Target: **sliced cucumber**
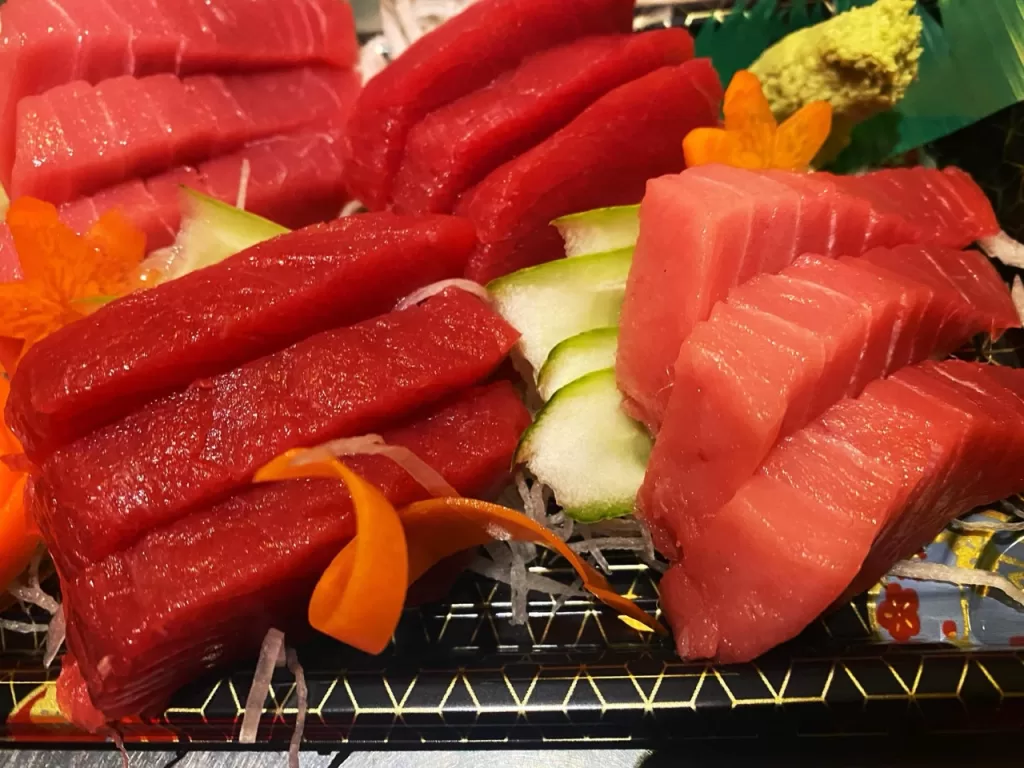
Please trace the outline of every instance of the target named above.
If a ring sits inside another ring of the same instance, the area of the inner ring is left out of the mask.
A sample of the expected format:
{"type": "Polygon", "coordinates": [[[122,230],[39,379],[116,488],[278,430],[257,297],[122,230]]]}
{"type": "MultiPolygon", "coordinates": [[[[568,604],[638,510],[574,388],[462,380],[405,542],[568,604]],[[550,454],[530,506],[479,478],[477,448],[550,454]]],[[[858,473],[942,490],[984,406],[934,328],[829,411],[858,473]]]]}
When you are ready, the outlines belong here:
{"type": "Polygon", "coordinates": [[[565,243],[566,256],[573,257],[635,246],[639,232],[638,205],[631,205],[596,209],[585,212],[562,217],[551,223],[559,230],[565,243]]]}
{"type": "Polygon", "coordinates": [[[183,186],[184,214],[181,227],[174,246],[154,254],[154,261],[168,279],[177,278],[196,270],[216,264],[231,256],[257,244],[288,232],[288,229],[260,216],[245,211],[183,186]]]}
{"type": "Polygon", "coordinates": [[[565,339],[587,330],[617,325],[633,252],[631,248],[572,259],[561,259],[517,272],[493,281],[488,287],[499,311],[522,335],[519,349],[536,372],[554,346],[565,339]]]}
{"type": "Polygon", "coordinates": [[[560,389],[537,415],[534,423],[523,436],[516,457],[517,464],[524,464],[538,480],[551,488],[557,502],[567,515],[584,522],[631,514],[651,450],[651,438],[642,426],[628,417],[621,409],[622,397],[616,385],[614,370],[608,369],[588,374],[560,389]]]}
{"type": "Polygon", "coordinates": [[[561,342],[554,347],[538,373],[537,382],[538,391],[543,400],[547,401],[562,387],[592,372],[614,367],[617,348],[618,327],[607,327],[583,332],[561,342]]]}

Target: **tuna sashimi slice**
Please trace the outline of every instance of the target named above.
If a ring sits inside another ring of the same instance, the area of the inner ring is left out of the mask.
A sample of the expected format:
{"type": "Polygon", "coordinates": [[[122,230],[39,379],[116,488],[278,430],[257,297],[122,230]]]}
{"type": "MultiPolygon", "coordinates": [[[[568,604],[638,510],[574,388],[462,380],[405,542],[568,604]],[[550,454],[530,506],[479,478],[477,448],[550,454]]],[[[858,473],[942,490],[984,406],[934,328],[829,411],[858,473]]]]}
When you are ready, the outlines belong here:
{"type": "MultiPolygon", "coordinates": [[[[61,219],[76,231],[85,233],[104,211],[116,208],[147,235],[147,250],[153,250],[169,245],[174,241],[181,219],[181,185],[186,185],[233,205],[238,199],[244,169],[248,167],[245,208],[292,229],[336,218],[347,198],[338,147],[339,135],[336,131],[311,129],[254,142],[235,152],[203,163],[197,168],[184,166],[147,179],[129,181],[109,188],[92,197],[80,198],[59,208],[61,219]]],[[[5,224],[0,224],[0,264],[18,264],[17,256],[10,233],[5,224]]]]}
{"type": "Polygon", "coordinates": [[[876,252],[872,260],[802,257],[778,275],[762,275],[732,290],[707,321],[698,324],[682,346],[676,363],[673,391],[637,502],[644,518],[675,537],[659,536],[659,543],[673,554],[676,543],[683,551],[756,470],[779,439],[802,428],[843,397],[854,397],[871,381],[932,355],[946,355],[980,332],[998,333],[1020,323],[1002,279],[982,254],[916,246],[876,252]],[[956,286],[943,267],[948,261],[954,274],[969,270],[979,281],[956,286]]]}
{"type": "Polygon", "coordinates": [[[500,165],[528,150],[576,117],[582,110],[609,91],[663,66],[679,65],[693,56],[693,41],[684,29],[672,28],[645,33],[586,38],[530,57],[522,65],[487,86],[429,114],[410,131],[400,170],[394,182],[393,203],[397,211],[450,213],[460,195],[500,165]]]}
{"type": "Polygon", "coordinates": [[[978,239],[998,233],[1000,228],[990,201],[966,172],[954,167],[936,171],[916,167],[899,169],[886,169],[867,174],[832,177],[840,189],[864,198],[874,207],[900,214],[922,231],[922,241],[959,249],[978,239]]]}
{"type": "Polygon", "coordinates": [[[359,97],[347,130],[345,159],[347,184],[353,195],[372,210],[383,209],[390,201],[394,176],[399,170],[410,129],[430,112],[484,86],[532,54],[590,35],[625,34],[633,30],[633,0],[574,0],[570,2],[552,2],[548,0],[481,0],[414,43],[382,72],[370,80],[359,97]]]}
{"type": "MultiPolygon", "coordinates": [[[[176,688],[225,663],[256,654],[265,633],[273,626],[290,634],[306,629],[306,611],[315,581],[355,532],[348,493],[340,483],[324,480],[286,482],[244,490],[219,504],[149,533],[131,547],[62,582],[69,650],[81,665],[94,704],[111,720],[163,704],[176,688]]],[[[485,496],[507,477],[515,447],[530,418],[510,384],[503,382],[465,393],[434,412],[384,434],[387,443],[405,446],[441,473],[461,494],[485,496]]],[[[396,507],[428,496],[398,465],[379,455],[346,458],[347,465],[378,487],[396,507]]]]}
{"type": "Polygon", "coordinates": [[[634,203],[642,199],[647,179],[682,169],[681,141],[691,129],[717,123],[722,93],[718,78],[708,59],[697,59],[676,67],[665,67],[610,91],[550,138],[494,171],[460,200],[455,212],[474,220],[480,245],[471,260],[467,276],[482,283],[519,269],[564,256],[562,239],[550,222],[562,215],[594,208],[634,203]]]}
{"type": "Polygon", "coordinates": [[[749,661],[779,643],[792,638],[846,592],[851,583],[868,586],[893,564],[932,539],[953,517],[1024,488],[1024,374],[955,360],[942,363],[926,362],[872,383],[857,400],[842,400],[806,428],[779,442],[760,469],[688,545],[661,582],[662,604],[674,629],[679,653],[686,658],[713,658],[727,663],[749,661]],[[992,406],[1017,398],[1013,409],[992,406]]]}
{"type": "Polygon", "coordinates": [[[761,272],[776,273],[801,254],[813,253],[828,257],[857,256],[869,250],[913,243],[962,247],[993,231],[994,215],[981,190],[964,174],[955,169],[933,170],[881,171],[857,177],[839,177],[824,173],[800,174],[777,171],[758,172],[719,166],[704,166],[650,182],[640,210],[640,232],[621,316],[617,374],[629,410],[655,432],[659,429],[672,389],[671,365],[695,324],[707,318],[716,302],[727,296],[729,289],[761,272]],[[926,214],[916,200],[925,198],[935,210],[958,201],[960,217],[926,214]],[[900,180],[900,191],[876,192],[892,178],[900,180]]]}
{"type": "Polygon", "coordinates": [[[354,323],[389,311],[400,298],[425,285],[461,275],[475,242],[471,224],[455,217],[435,216],[407,217],[384,213],[348,217],[274,238],[216,265],[110,304],[90,316],[55,333],[27,353],[13,379],[7,421],[32,459],[41,462],[51,451],[131,411],[153,398],[184,388],[198,379],[219,374],[327,329],[354,323]]]}
{"type": "Polygon", "coordinates": [[[341,122],[361,85],[355,72],[323,68],[299,68],[274,72],[223,76],[203,75],[180,79],[170,73],[139,79],[128,76],[107,80],[94,87],[82,82],[70,83],[22,100],[18,106],[18,141],[10,189],[12,196],[31,195],[59,204],[131,178],[150,176],[178,165],[192,164],[234,150],[251,141],[293,131],[317,122],[341,122]]]}
{"type": "Polygon", "coordinates": [[[199,0],[60,0],[41,3],[30,0],[10,0],[3,5],[0,42],[0,182],[9,186],[14,154],[16,105],[25,97],[37,95],[78,79],[94,84],[123,75],[143,76],[167,72],[179,75],[206,72],[245,71],[314,63],[351,67],[357,61],[358,49],[351,6],[336,0],[219,0],[215,4],[199,0]]]}
{"type": "Polygon", "coordinates": [[[65,576],[122,549],[153,528],[171,522],[238,489],[261,466],[286,450],[377,430],[453,392],[482,380],[498,367],[517,340],[515,330],[477,297],[459,290],[451,289],[419,306],[318,335],[162,399],[57,451],[44,463],[39,488],[44,495],[40,524],[48,532],[53,554],[65,576]]]}

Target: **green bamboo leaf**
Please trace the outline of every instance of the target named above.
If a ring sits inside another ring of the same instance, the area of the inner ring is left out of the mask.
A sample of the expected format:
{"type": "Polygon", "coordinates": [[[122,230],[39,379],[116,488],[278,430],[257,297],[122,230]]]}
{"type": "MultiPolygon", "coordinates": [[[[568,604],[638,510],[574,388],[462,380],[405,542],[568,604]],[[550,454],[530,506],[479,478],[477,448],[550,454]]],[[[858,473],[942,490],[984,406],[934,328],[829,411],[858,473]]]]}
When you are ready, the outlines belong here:
{"type": "MultiPolygon", "coordinates": [[[[750,9],[743,11],[733,11],[722,22],[710,20],[703,23],[695,39],[696,56],[710,58],[723,83],[727,85],[738,70],[747,68],[767,49],[789,34],[822,21],[828,13],[826,5],[819,0],[796,0],[789,9],[780,10],[776,0],[758,0],[750,9]]],[[[844,0],[862,3],[872,0],[844,0]]]]}
{"type": "Polygon", "coordinates": [[[919,79],[910,89],[898,109],[900,116],[900,138],[892,153],[900,154],[947,136],[1024,99],[1024,0],[987,0],[983,7],[971,0],[939,0],[942,26],[927,13],[921,13],[925,23],[922,40],[924,52],[920,62],[919,79]]]}

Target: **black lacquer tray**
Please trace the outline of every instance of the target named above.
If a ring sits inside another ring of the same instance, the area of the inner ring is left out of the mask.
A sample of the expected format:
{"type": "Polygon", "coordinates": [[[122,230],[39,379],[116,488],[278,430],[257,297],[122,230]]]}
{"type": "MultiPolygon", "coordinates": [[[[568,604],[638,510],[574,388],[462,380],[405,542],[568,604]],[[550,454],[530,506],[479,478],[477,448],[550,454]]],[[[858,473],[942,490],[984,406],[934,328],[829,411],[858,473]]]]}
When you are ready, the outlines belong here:
{"type": "MultiPolygon", "coordinates": [[[[1024,612],[1019,616],[1020,636],[997,646],[958,647],[948,644],[884,644],[875,617],[876,596],[865,596],[817,622],[800,637],[753,663],[726,667],[680,662],[670,642],[637,632],[591,602],[570,601],[554,614],[552,599],[533,594],[527,626],[513,626],[507,587],[467,574],[457,584],[444,603],[406,612],[392,647],[380,658],[363,655],[325,638],[298,648],[310,689],[306,748],[447,748],[459,746],[533,747],[584,743],[653,746],[673,741],[752,737],[802,737],[1007,732],[1024,728],[1024,646],[1024,612]]],[[[0,738],[12,745],[57,747],[100,741],[75,731],[57,715],[53,687],[59,663],[48,671],[41,666],[41,637],[0,630],[0,678],[9,692],[0,698],[0,738]]],[[[1009,234],[1024,239],[1024,105],[1005,110],[931,148],[942,162],[962,165],[986,188],[1009,234]]],[[[252,666],[223,677],[199,681],[179,693],[161,716],[125,723],[122,730],[129,747],[179,742],[177,748],[208,748],[236,744],[252,666]]],[[[270,749],[286,749],[296,720],[296,694],[292,678],[283,670],[275,680],[259,732],[258,745],[270,749]]],[[[612,585],[652,612],[657,606],[656,577],[645,566],[628,557],[612,560],[612,585]]],[[[1009,336],[996,347],[973,350],[975,355],[1016,366],[1019,337],[1009,336]]],[[[550,557],[539,562],[557,578],[572,579],[565,563],[550,557]]],[[[708,11],[675,11],[673,23],[699,24],[708,11]]],[[[24,612],[13,608],[8,617],[25,621],[24,612]]]]}

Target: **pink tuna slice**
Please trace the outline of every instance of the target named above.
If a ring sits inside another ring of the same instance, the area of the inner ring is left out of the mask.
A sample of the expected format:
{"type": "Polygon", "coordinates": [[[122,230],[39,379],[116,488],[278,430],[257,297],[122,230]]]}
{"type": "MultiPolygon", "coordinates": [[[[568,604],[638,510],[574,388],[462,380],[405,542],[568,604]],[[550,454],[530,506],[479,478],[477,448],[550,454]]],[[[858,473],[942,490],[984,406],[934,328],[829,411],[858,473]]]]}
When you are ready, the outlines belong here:
{"type": "MultiPolygon", "coordinates": [[[[308,631],[305,610],[317,579],[355,532],[350,500],[343,486],[330,480],[289,481],[242,490],[228,499],[147,534],[135,545],[93,566],[78,577],[61,581],[68,619],[68,645],[78,659],[94,703],[108,720],[163,705],[174,690],[213,668],[255,655],[266,631],[274,626],[290,635],[308,631]],[[108,659],[106,675],[98,671],[102,659],[108,659]]],[[[480,497],[506,481],[514,450],[530,418],[510,383],[502,382],[459,393],[453,400],[383,434],[388,443],[409,448],[463,494],[480,497]]],[[[345,462],[380,489],[398,507],[428,495],[402,468],[383,456],[348,457],[345,462]]]]}
{"type": "Polygon", "coordinates": [[[290,233],[253,247],[225,261],[113,303],[51,335],[26,354],[12,380],[6,423],[17,433],[27,454],[39,464],[54,449],[128,413],[146,402],[286,347],[319,331],[351,324],[390,311],[401,298],[424,285],[461,275],[475,240],[470,222],[447,216],[404,217],[383,213],[349,217],[290,233]]]}
{"type": "Polygon", "coordinates": [[[979,252],[904,245],[892,250],[877,249],[860,258],[803,257],[777,275],[763,274],[734,289],[687,338],[676,361],[674,387],[638,499],[640,512],[659,533],[658,544],[670,555],[687,546],[760,465],[778,439],[799,430],[841,398],[857,396],[870,381],[933,355],[945,356],[979,333],[998,334],[1021,324],[1007,289],[989,260],[979,252]]]}
{"type": "Polygon", "coordinates": [[[57,87],[41,95],[24,98],[18,106],[18,143],[10,190],[12,197],[31,195],[59,204],[133,178],[151,176],[180,165],[190,165],[240,148],[248,142],[293,131],[315,123],[338,121],[360,90],[359,76],[353,72],[309,67],[274,72],[223,76],[203,75],[180,79],[170,73],[138,79],[128,76],[107,80],[94,87],[80,81],[57,87]]]}
{"type": "Polygon", "coordinates": [[[874,582],[897,560],[909,556],[958,515],[1024,489],[1024,372],[956,361],[936,363],[927,361],[870,384],[858,399],[840,401],[807,427],[778,442],[760,469],[689,543],[682,556],[661,581],[662,602],[683,658],[712,658],[725,663],[744,662],[795,636],[845,593],[874,582]]]}
{"type": "Polygon", "coordinates": [[[197,508],[213,503],[245,485],[259,467],[289,449],[319,444],[329,440],[374,432],[486,378],[497,369],[518,339],[518,334],[479,297],[451,288],[421,305],[313,336],[293,346],[209,379],[200,379],[185,390],[163,398],[56,451],[45,463],[36,487],[43,501],[38,521],[48,540],[61,554],[61,575],[71,577],[80,569],[126,547],[153,528],[174,522],[197,508]]]}
{"type": "Polygon", "coordinates": [[[979,238],[999,231],[990,205],[971,179],[957,169],[881,171],[857,177],[838,177],[822,173],[755,172],[721,166],[704,166],[650,181],[640,212],[640,232],[621,315],[617,375],[632,414],[657,433],[672,390],[672,365],[689,333],[733,287],[762,272],[776,273],[805,252],[830,257],[859,255],[870,249],[918,242],[961,248],[979,238]]]}
{"type": "Polygon", "coordinates": [[[641,199],[648,179],[683,168],[684,162],[680,148],[683,138],[691,129],[716,123],[722,94],[718,78],[708,59],[697,59],[676,67],[664,67],[613,90],[593,103],[569,124],[537,146],[497,169],[465,194],[454,211],[474,221],[480,245],[470,261],[466,277],[483,283],[513,271],[564,256],[564,245],[551,221],[563,215],[593,208],[635,203],[641,199]]]}
{"type": "Polygon", "coordinates": [[[410,131],[402,164],[394,184],[395,211],[449,213],[462,193],[500,165],[526,151],[561,128],[606,92],[664,66],[680,64],[693,56],[693,41],[685,29],[673,28],[644,33],[586,38],[530,57],[522,65],[487,86],[429,114],[410,131]]]}
{"type": "Polygon", "coordinates": [[[0,82],[5,90],[0,97],[0,181],[8,187],[14,158],[16,107],[23,98],[41,94],[58,86],[79,80],[94,84],[124,75],[143,76],[160,73],[183,75],[207,72],[247,71],[319,63],[351,68],[359,56],[351,5],[335,0],[158,0],[10,0],[3,5],[0,38],[0,82]]]}
{"type": "Polygon", "coordinates": [[[383,71],[368,82],[355,107],[346,135],[346,180],[353,195],[372,210],[381,210],[390,203],[393,181],[401,163],[410,129],[430,112],[484,86],[503,73],[515,67],[527,56],[590,35],[631,33],[633,22],[633,0],[574,0],[560,3],[549,0],[480,0],[414,43],[383,71]]]}

